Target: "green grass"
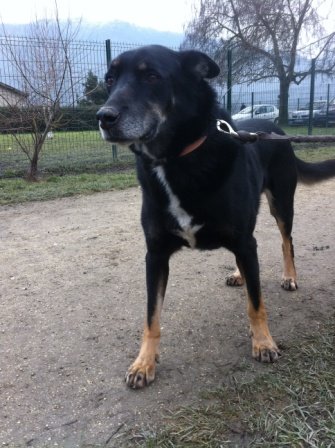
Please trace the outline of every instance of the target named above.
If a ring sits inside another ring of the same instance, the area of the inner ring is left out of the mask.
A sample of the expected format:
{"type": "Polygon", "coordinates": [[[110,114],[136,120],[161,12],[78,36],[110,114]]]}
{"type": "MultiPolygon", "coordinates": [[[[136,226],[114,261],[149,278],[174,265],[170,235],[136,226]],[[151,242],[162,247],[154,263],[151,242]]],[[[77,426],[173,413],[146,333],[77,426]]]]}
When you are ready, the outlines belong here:
{"type": "Polygon", "coordinates": [[[39,201],[71,196],[81,194],[89,194],[97,192],[128,188],[138,184],[134,168],[120,173],[107,173],[99,174],[85,173],[77,175],[55,176],[46,177],[38,182],[28,182],[23,179],[0,179],[0,205],[19,203],[29,201],[39,201]]]}
{"type": "Polygon", "coordinates": [[[161,432],[148,428],[140,434],[128,434],[129,446],[139,446],[148,448],[199,447],[205,448],[236,447],[299,447],[323,448],[335,446],[335,387],[334,318],[322,328],[320,335],[306,336],[285,350],[285,356],[276,364],[267,367],[265,374],[260,374],[256,371],[252,372],[252,366],[246,371],[243,367],[232,376],[226,380],[227,385],[202,394],[206,404],[198,407],[181,408],[166,416],[161,432]]]}
{"type": "MultiPolygon", "coordinates": [[[[0,134],[0,204],[10,204],[29,201],[37,201],[81,194],[86,194],[137,185],[136,177],[134,171],[134,157],[128,149],[118,148],[118,160],[113,159],[112,145],[102,141],[98,133],[94,131],[72,132],[56,133],[54,139],[46,141],[39,164],[40,170],[40,181],[36,183],[29,183],[22,179],[26,172],[28,163],[21,153],[9,146],[12,137],[0,134]],[[73,149],[69,148],[69,142],[73,142],[73,149]]],[[[335,158],[335,145],[315,144],[295,144],[297,156],[307,161],[317,161],[335,158]]]]}
{"type": "MultiPolygon", "coordinates": [[[[306,126],[284,126],[283,129],[284,130],[286,134],[293,135],[307,135],[308,131],[308,127],[306,126]]],[[[312,134],[315,135],[334,135],[335,133],[335,127],[331,127],[325,128],[327,127],[316,127],[314,126],[312,130],[312,134]]]]}
{"type": "MultiPolygon", "coordinates": [[[[62,152],[66,153],[73,148],[79,148],[83,150],[89,150],[97,143],[101,142],[108,147],[110,145],[102,141],[102,140],[98,129],[91,131],[59,131],[54,132],[54,138],[45,140],[45,148],[42,150],[54,152],[62,152]]],[[[0,134],[0,145],[1,151],[14,151],[19,149],[18,143],[16,141],[10,134],[0,134]]],[[[31,134],[20,134],[18,137],[28,143],[32,141],[31,134]]]]}
{"type": "MultiPolygon", "coordinates": [[[[31,201],[45,200],[81,194],[89,194],[94,192],[125,188],[137,185],[136,175],[134,169],[134,156],[127,148],[117,148],[117,158],[113,152],[112,145],[102,140],[98,131],[83,131],[79,132],[54,132],[54,138],[46,141],[39,159],[39,182],[31,183],[24,180],[30,163],[27,158],[19,148],[17,142],[9,135],[0,135],[0,205],[31,201]]],[[[20,136],[28,141],[32,138],[27,134],[20,136]]]]}
{"type": "MultiPolygon", "coordinates": [[[[54,138],[46,140],[40,156],[39,164],[39,168],[42,173],[49,174],[71,174],[85,172],[107,171],[114,163],[133,163],[134,157],[128,149],[119,147],[117,149],[117,160],[113,154],[112,145],[102,140],[98,130],[91,131],[54,132],[54,138]]],[[[12,135],[0,134],[0,178],[7,177],[23,177],[27,171],[29,166],[29,162],[26,156],[19,147],[12,135]]],[[[307,127],[286,127],[285,132],[293,135],[307,133],[307,127]]],[[[335,134],[335,128],[313,128],[313,134],[335,134]]],[[[31,141],[31,135],[20,135],[20,139],[24,139],[27,143],[31,141]]],[[[295,146],[297,148],[311,148],[311,145],[300,144],[295,146]]],[[[320,149],[318,148],[324,148],[319,144],[313,144],[316,152],[320,149]]]]}
{"type": "MultiPolygon", "coordinates": [[[[55,132],[53,139],[46,140],[40,155],[38,166],[41,173],[48,174],[70,174],[84,172],[106,171],[116,164],[134,163],[134,155],[126,148],[117,147],[117,158],[116,160],[110,143],[103,141],[98,131],[79,131],[77,132],[55,132]]],[[[0,134],[0,177],[23,177],[27,172],[29,165],[29,160],[19,147],[13,136],[0,134]]],[[[22,135],[19,137],[27,142],[31,142],[31,136],[27,135],[22,135]]]]}
{"type": "Polygon", "coordinates": [[[315,144],[297,144],[293,145],[295,150],[295,153],[297,157],[308,162],[317,162],[329,159],[335,159],[335,144],[328,145],[324,144],[323,145],[314,143],[315,144]]]}

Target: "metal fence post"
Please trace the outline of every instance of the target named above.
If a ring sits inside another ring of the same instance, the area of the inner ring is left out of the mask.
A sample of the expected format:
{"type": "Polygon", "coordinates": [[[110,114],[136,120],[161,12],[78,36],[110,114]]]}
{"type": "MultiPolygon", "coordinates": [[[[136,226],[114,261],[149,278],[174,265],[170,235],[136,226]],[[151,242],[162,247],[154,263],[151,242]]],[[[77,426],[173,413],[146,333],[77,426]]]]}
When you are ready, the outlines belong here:
{"type": "Polygon", "coordinates": [[[255,117],[254,116],[254,92],[252,92],[251,95],[251,118],[255,117]]]}
{"type": "Polygon", "coordinates": [[[111,43],[110,39],[108,39],[105,41],[106,53],[106,57],[107,69],[108,69],[111,62],[111,43]]]}
{"type": "MultiPolygon", "coordinates": [[[[110,39],[105,40],[106,56],[107,70],[109,67],[112,59],[111,50],[111,43],[110,39]]],[[[117,149],[117,145],[113,144],[112,145],[112,157],[113,161],[116,161],[118,158],[117,149]]]]}
{"type": "Polygon", "coordinates": [[[314,58],[312,59],[311,70],[311,74],[310,93],[309,112],[308,131],[308,135],[312,135],[313,123],[313,115],[314,99],[315,79],[315,67],[316,59],[314,58]]]}
{"type": "Polygon", "coordinates": [[[330,84],[328,84],[327,87],[327,97],[326,114],[326,128],[328,128],[329,109],[330,95],[330,84]]]}
{"type": "Polygon", "coordinates": [[[228,69],[227,78],[227,109],[229,113],[231,113],[232,107],[232,50],[228,48],[227,57],[227,65],[228,69]]]}

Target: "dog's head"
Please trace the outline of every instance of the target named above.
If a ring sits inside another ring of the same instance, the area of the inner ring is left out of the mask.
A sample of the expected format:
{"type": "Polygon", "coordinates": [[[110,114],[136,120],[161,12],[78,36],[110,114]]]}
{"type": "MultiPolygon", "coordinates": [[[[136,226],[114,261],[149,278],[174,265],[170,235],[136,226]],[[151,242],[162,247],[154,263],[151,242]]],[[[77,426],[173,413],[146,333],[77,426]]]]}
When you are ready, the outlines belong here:
{"type": "Polygon", "coordinates": [[[187,114],[194,115],[196,106],[193,99],[198,95],[199,86],[205,78],[211,78],[217,76],[220,68],[206,55],[197,51],[187,51],[177,52],[158,45],[153,45],[125,52],[120,55],[111,62],[109,69],[105,76],[105,80],[110,97],[97,113],[102,137],[108,141],[126,144],[139,143],[149,144],[159,138],[166,138],[172,127],[167,123],[172,120],[187,120],[187,114]],[[189,103],[189,107],[185,109],[185,100],[189,103]]]}

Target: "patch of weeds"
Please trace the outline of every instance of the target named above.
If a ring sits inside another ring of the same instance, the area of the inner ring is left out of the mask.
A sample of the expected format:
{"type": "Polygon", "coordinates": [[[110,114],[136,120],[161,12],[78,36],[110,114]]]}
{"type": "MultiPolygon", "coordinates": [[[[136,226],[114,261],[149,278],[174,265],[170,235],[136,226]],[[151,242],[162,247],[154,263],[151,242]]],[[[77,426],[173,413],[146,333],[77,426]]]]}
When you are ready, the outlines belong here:
{"type": "Polygon", "coordinates": [[[318,162],[329,159],[335,159],[335,147],[333,144],[329,145],[320,143],[308,143],[306,144],[297,144],[293,145],[295,149],[295,153],[298,158],[308,162],[318,162]]]}
{"type": "Polygon", "coordinates": [[[164,430],[153,431],[136,435],[131,439],[132,445],[149,448],[196,447],[220,448],[225,447],[306,447],[323,448],[335,446],[335,369],[334,346],[334,319],[324,327],[321,334],[306,337],[290,345],[280,362],[269,367],[266,373],[258,374],[255,369],[251,376],[241,371],[227,380],[229,384],[203,394],[208,404],[197,407],[185,407],[171,413],[164,420],[164,430]]]}
{"type": "Polygon", "coordinates": [[[23,179],[0,179],[0,205],[19,203],[29,201],[40,201],[82,194],[90,194],[96,192],[108,191],[116,189],[124,189],[138,185],[135,170],[128,170],[124,172],[107,173],[103,174],[84,173],[77,175],[51,176],[43,178],[38,182],[29,182],[23,179]]]}

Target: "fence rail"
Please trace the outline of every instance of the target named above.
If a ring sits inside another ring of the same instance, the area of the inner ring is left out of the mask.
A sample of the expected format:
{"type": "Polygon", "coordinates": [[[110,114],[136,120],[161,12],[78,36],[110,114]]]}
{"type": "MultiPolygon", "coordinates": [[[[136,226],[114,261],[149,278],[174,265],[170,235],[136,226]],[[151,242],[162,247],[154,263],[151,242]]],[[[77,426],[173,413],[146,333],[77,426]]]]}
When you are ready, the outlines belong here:
{"type": "MultiPolygon", "coordinates": [[[[63,95],[58,111],[59,115],[45,143],[40,156],[39,170],[56,173],[98,170],[105,170],[118,164],[129,163],[134,160],[130,151],[108,144],[102,140],[98,131],[95,114],[100,104],[92,102],[85,86],[88,82],[90,74],[97,78],[97,88],[102,86],[103,77],[110,60],[123,51],[135,48],[137,45],[125,43],[77,41],[70,44],[69,57],[71,61],[71,85],[69,80],[65,83],[68,93],[63,95]]],[[[17,137],[21,138],[26,123],[18,123],[13,119],[10,124],[6,115],[9,103],[15,100],[18,107],[24,108],[25,94],[25,80],[16,69],[12,58],[16,55],[23,57],[27,66],[38,75],[36,66],[32,67],[35,62],[37,47],[42,44],[35,39],[24,37],[0,37],[0,177],[22,175],[26,170],[29,163],[26,155],[20,148],[17,137]],[[11,51],[7,51],[10,45],[11,51]]],[[[250,83],[234,83],[234,74],[231,79],[231,89],[227,89],[227,84],[213,83],[222,106],[230,106],[232,114],[239,112],[242,105],[250,106],[264,104],[278,106],[279,85],[275,79],[250,83]]],[[[315,76],[314,99],[328,105],[335,101],[335,78],[315,76]]],[[[289,109],[291,113],[310,102],[310,76],[298,86],[292,85],[290,90],[289,109]]],[[[290,134],[299,134],[307,132],[308,123],[304,121],[299,126],[286,129],[290,134]]],[[[327,128],[314,128],[313,133],[335,133],[335,128],[326,121],[327,128]]],[[[28,142],[31,137],[28,131],[24,136],[28,142]]],[[[40,69],[47,66],[40,61],[40,69]]],[[[37,102],[36,107],[45,107],[37,102]]]]}

